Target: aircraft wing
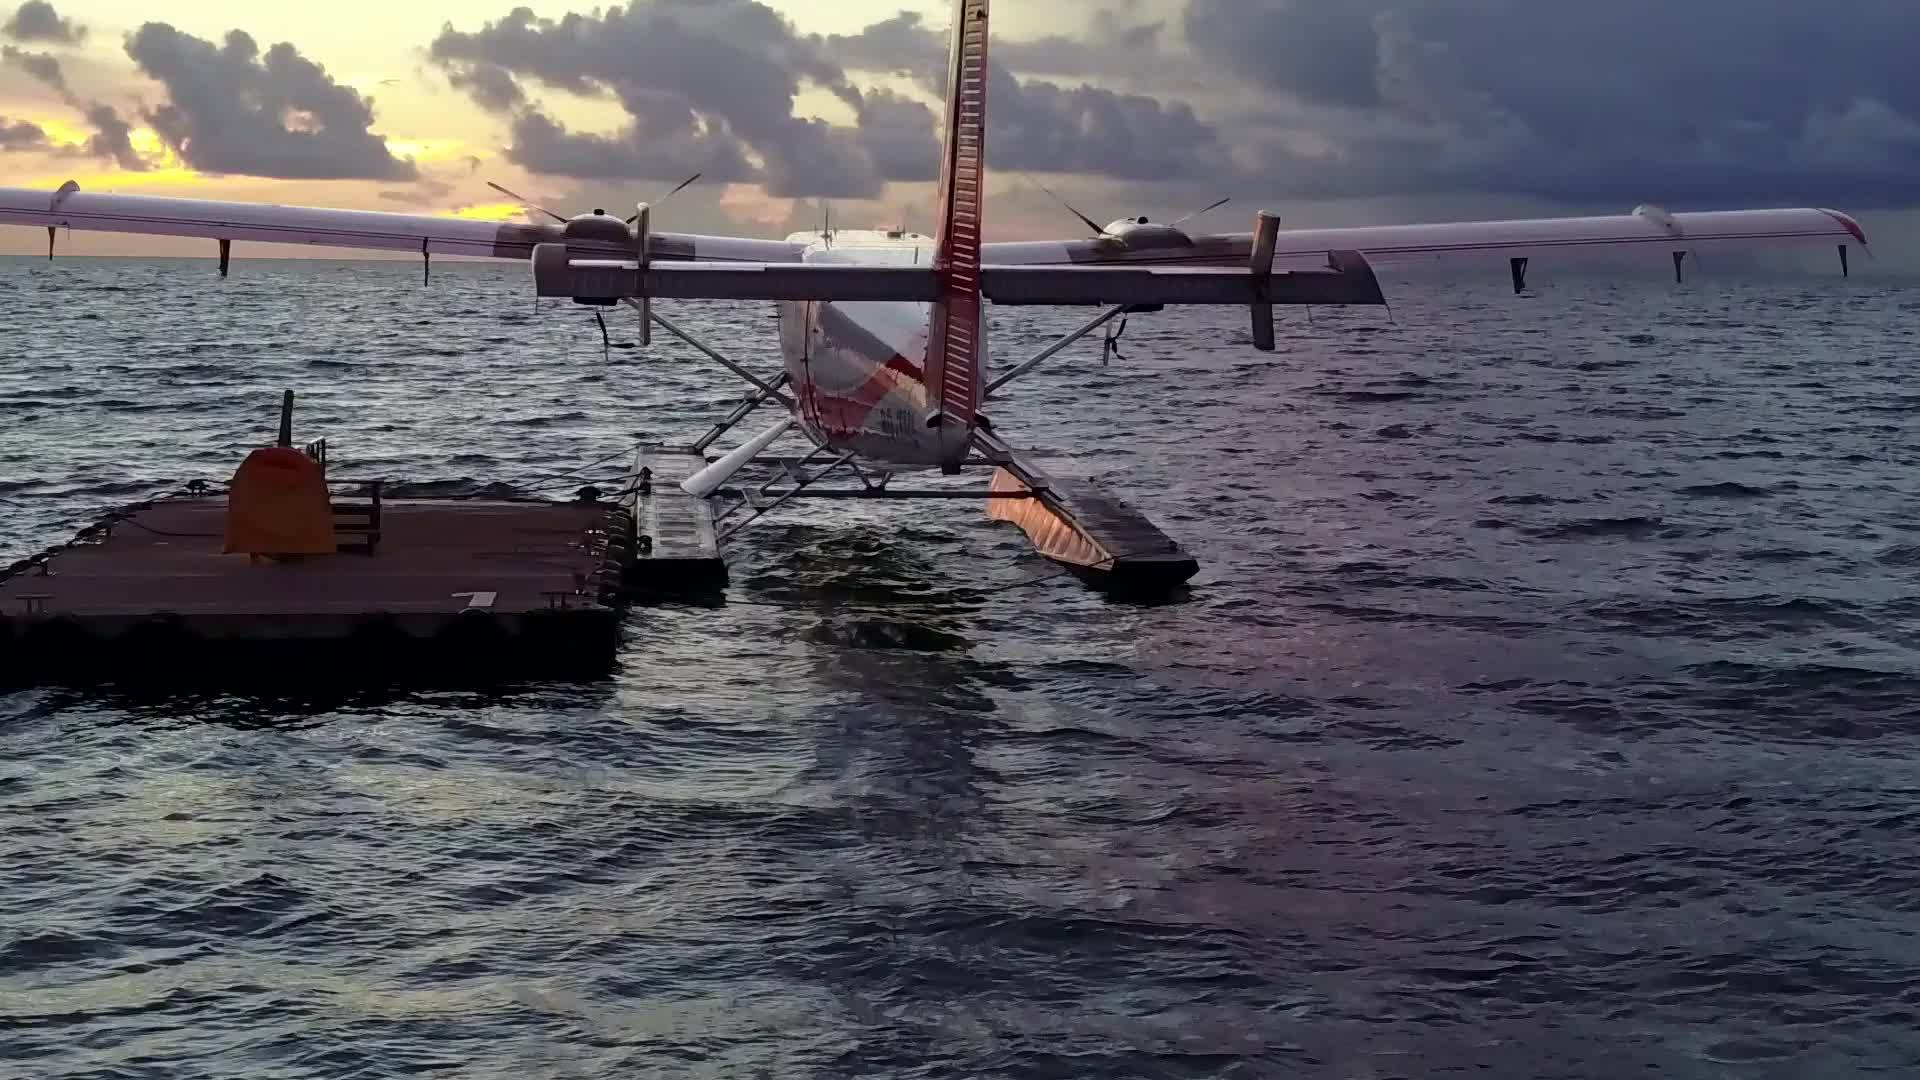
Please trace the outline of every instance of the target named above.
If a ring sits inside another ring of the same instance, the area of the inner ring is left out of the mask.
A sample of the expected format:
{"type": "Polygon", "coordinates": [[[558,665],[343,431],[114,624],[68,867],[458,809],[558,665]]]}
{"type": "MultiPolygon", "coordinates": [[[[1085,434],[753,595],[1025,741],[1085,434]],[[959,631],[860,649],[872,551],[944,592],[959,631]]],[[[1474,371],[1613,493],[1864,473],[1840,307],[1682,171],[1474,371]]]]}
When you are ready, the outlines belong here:
{"type": "MultiPolygon", "coordinates": [[[[1381,305],[1385,300],[1366,260],[1350,252],[1322,253],[1320,268],[1255,275],[1248,269],[1137,266],[981,266],[981,295],[998,305],[1053,306],[1106,305],[1381,305]]],[[[535,256],[537,295],[610,305],[623,298],[809,301],[883,301],[932,303],[944,296],[941,277],[931,268],[847,263],[799,264],[705,263],[564,258],[564,252],[535,256]]]]}
{"type": "MultiPolygon", "coordinates": [[[[1275,267],[1322,265],[1328,250],[1357,250],[1376,266],[1441,259],[1504,257],[1520,259],[1555,251],[1617,249],[1689,251],[1702,246],[1775,245],[1813,242],[1866,245],[1866,236],[1854,218],[1834,210],[1809,208],[1675,213],[1644,206],[1624,215],[1280,231],[1275,251],[1275,267]]],[[[1250,233],[1187,235],[1168,226],[1125,227],[1097,238],[1052,242],[987,243],[982,258],[990,263],[1032,265],[1138,264],[1174,266],[1239,266],[1248,261],[1255,237],[1250,233]]]]}
{"type": "MultiPolygon", "coordinates": [[[[71,182],[56,191],[0,187],[0,224],[35,225],[78,230],[194,237],[235,242],[264,242],[358,249],[527,260],[537,244],[561,242],[564,238],[561,224],[505,223],[426,215],[84,192],[71,182]]],[[[800,259],[800,247],[783,241],[657,232],[652,234],[654,256],[692,262],[786,262],[800,259]]],[[[631,255],[631,250],[577,244],[575,249],[597,251],[610,256],[631,255]]]]}

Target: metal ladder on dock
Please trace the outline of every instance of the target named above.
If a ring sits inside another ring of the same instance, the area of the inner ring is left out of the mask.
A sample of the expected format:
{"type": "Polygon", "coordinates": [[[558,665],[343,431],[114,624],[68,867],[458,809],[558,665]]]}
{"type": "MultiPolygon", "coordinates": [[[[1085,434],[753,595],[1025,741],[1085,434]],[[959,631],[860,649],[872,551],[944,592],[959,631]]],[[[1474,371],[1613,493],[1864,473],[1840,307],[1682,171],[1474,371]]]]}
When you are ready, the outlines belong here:
{"type": "MultiPolygon", "coordinates": [[[[381,539],[384,480],[336,480],[329,478],[327,482],[337,551],[373,555],[381,539]],[[341,501],[345,498],[350,500],[357,494],[359,501],[341,501]],[[347,493],[337,492],[336,489],[348,489],[347,493]]],[[[326,439],[320,439],[306,445],[305,452],[318,463],[324,474],[328,464],[326,439]]]]}

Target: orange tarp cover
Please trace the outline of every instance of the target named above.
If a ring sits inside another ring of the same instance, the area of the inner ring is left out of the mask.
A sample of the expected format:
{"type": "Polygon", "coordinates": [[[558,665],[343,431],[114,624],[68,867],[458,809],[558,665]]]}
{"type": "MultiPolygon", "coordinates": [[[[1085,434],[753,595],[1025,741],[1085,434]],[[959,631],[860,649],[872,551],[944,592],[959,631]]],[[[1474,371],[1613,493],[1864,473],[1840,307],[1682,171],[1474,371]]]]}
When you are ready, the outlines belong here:
{"type": "Polygon", "coordinates": [[[265,448],[253,451],[236,472],[229,491],[225,552],[264,555],[306,555],[335,553],[331,505],[321,466],[304,452],[289,448],[265,448]]]}

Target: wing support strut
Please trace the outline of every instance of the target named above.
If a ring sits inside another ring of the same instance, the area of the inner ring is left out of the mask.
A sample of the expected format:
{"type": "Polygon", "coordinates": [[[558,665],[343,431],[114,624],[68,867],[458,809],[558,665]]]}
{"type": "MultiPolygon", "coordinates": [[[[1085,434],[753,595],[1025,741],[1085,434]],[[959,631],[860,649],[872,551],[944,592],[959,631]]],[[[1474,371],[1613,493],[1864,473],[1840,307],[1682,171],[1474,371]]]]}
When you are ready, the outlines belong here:
{"type": "Polygon", "coordinates": [[[780,395],[779,390],[694,336],[635,298],[623,297],[623,302],[648,316],[650,320],[747,382],[770,398],[776,398],[791,409],[791,402],[780,395]]]}
{"type": "Polygon", "coordinates": [[[1254,295],[1252,306],[1252,335],[1255,349],[1270,353],[1276,349],[1273,306],[1271,291],[1272,267],[1280,223],[1279,216],[1263,210],[1257,214],[1255,235],[1249,265],[1254,295]]]}
{"type": "Polygon", "coordinates": [[[983,398],[989,398],[1003,387],[1037,367],[1075,342],[1097,330],[1129,311],[1131,305],[1115,305],[1064,336],[1022,363],[991,381],[984,391],[983,398]]]}
{"type": "MultiPolygon", "coordinates": [[[[845,466],[851,465],[858,451],[847,451],[828,464],[810,473],[802,472],[810,463],[827,451],[827,447],[823,445],[816,448],[792,466],[793,479],[791,487],[763,505],[762,501],[771,493],[779,477],[744,495],[741,501],[715,518],[716,527],[743,507],[753,506],[753,514],[719,533],[718,539],[724,541],[756,521],[779,508],[816,482],[845,466]]],[[[875,485],[861,477],[868,490],[882,490],[885,484],[875,485]]]]}

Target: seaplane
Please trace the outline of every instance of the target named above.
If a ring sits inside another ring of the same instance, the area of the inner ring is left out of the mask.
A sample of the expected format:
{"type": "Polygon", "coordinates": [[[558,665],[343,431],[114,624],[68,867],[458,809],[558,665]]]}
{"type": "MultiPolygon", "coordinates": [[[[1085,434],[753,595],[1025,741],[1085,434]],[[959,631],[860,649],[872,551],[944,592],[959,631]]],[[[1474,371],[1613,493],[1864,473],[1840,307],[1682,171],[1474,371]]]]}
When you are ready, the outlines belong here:
{"type": "Polygon", "coordinates": [[[1272,352],[1276,305],[1385,305],[1375,266],[1438,259],[1507,259],[1516,293],[1524,289],[1529,261],[1551,251],[1635,248],[1672,253],[1676,275],[1688,254],[1721,244],[1837,244],[1845,272],[1849,246],[1867,244],[1861,225],[1840,211],[1810,208],[1673,213],[1648,205],[1623,215],[1282,231],[1279,215],[1261,210],[1250,232],[1206,234],[1135,215],[1102,227],[1074,209],[1089,234],[1059,241],[990,242],[984,239],[988,120],[989,1],[955,0],[934,237],[893,229],[795,234],[783,240],[678,233],[654,229],[654,208],[642,203],[627,217],[599,210],[554,220],[499,223],[434,216],[83,192],[71,180],[56,191],[0,188],[0,223],[46,227],[51,248],[59,228],[206,238],[216,242],[223,277],[236,240],[418,253],[429,277],[433,255],[519,260],[529,264],[535,293],[599,309],[627,305],[639,311],[642,347],[659,327],[742,379],[745,397],[688,448],[635,461],[636,506],[673,496],[701,508],[703,535],[715,543],[794,499],[808,496],[981,500],[993,518],[1022,528],[1040,553],[1098,586],[1126,592],[1168,591],[1187,583],[1199,569],[1193,556],[1124,502],[1081,482],[1052,477],[993,420],[994,397],[1072,344],[1124,317],[1179,305],[1228,305],[1249,311],[1252,349],[1272,352]],[[756,373],[657,310],[655,302],[680,299],[776,302],[784,368],[771,376],[756,373]],[[990,365],[984,313],[987,305],[1089,306],[1098,314],[1028,358],[990,365]],[[984,488],[907,490],[895,476],[991,470],[984,488]],[[775,420],[721,453],[714,449],[762,409],[775,420]],[[781,439],[805,439],[807,453],[781,457],[768,452],[781,439]],[[833,473],[857,477],[857,488],[816,488],[833,473]],[[778,471],[763,485],[738,483],[755,466],[778,471]]]}

